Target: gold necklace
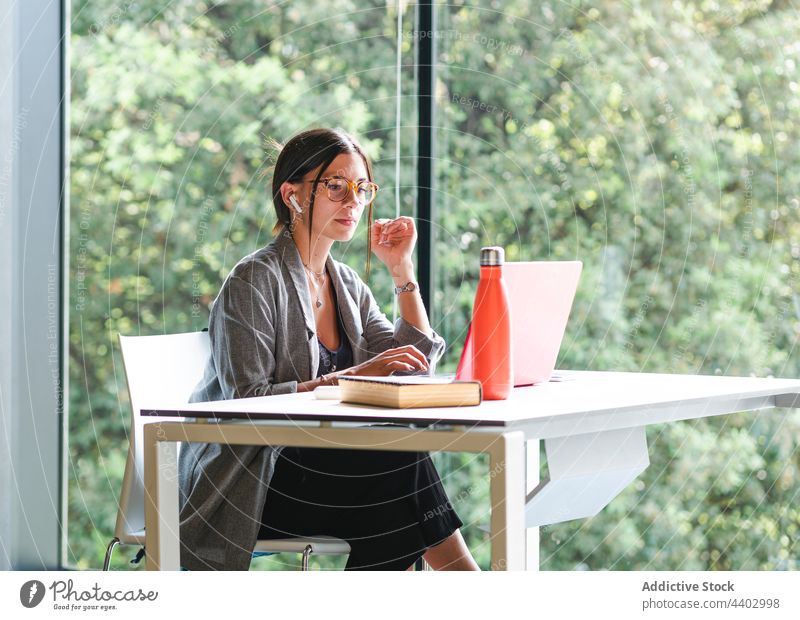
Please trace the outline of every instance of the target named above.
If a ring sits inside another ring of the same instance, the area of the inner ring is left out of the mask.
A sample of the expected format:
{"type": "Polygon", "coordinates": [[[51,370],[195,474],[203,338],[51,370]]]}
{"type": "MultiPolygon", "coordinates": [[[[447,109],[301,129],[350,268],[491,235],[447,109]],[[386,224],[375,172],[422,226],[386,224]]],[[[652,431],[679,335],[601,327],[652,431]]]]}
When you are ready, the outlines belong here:
{"type": "Polygon", "coordinates": [[[324,266],[322,271],[318,273],[313,271],[309,268],[307,264],[303,263],[304,268],[311,274],[315,276],[319,279],[320,278],[324,278],[325,274],[325,268],[324,266]]]}
{"type": "Polygon", "coordinates": [[[320,277],[322,278],[321,283],[318,287],[314,282],[313,286],[315,290],[316,299],[315,304],[317,308],[321,308],[324,305],[320,297],[319,293],[322,287],[324,287],[326,280],[326,274],[325,269],[319,273],[314,272],[311,270],[304,264],[304,267],[308,273],[312,275],[314,280],[316,280],[320,277]]]}

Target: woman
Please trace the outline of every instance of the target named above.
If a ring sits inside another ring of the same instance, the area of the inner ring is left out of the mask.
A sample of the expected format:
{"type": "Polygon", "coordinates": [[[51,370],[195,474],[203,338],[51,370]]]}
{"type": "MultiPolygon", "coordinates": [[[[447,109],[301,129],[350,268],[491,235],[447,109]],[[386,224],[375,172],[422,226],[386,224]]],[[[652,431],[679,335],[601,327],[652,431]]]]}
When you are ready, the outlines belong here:
{"type": "MultiPolygon", "coordinates": [[[[342,375],[386,376],[396,372],[430,372],[444,350],[444,340],[431,329],[415,281],[412,253],[417,237],[412,218],[372,222],[372,203],[376,190],[370,161],[354,138],[341,130],[313,129],[293,137],[277,156],[272,183],[273,202],[277,218],[274,241],[240,261],[230,273],[213,305],[209,325],[212,353],[202,382],[192,396],[191,402],[310,391],[321,385],[335,385],[342,375]],[[401,317],[393,327],[380,311],[369,288],[352,269],[329,256],[334,241],[350,241],[366,207],[368,215],[367,274],[371,251],[387,266],[395,283],[401,317]]],[[[347,540],[351,547],[346,570],[407,569],[421,556],[435,569],[479,570],[460,535],[461,522],[447,498],[434,466],[426,453],[189,444],[180,453],[182,565],[189,568],[247,568],[255,540],[293,536],[331,535],[347,540]]]]}

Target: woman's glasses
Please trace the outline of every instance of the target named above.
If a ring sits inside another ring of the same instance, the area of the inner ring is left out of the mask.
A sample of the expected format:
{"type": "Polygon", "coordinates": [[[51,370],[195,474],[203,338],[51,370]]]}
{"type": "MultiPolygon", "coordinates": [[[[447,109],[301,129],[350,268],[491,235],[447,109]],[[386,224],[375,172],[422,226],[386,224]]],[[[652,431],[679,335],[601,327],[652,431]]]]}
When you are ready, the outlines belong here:
{"type": "MultiPolygon", "coordinates": [[[[320,179],[319,183],[325,186],[328,198],[332,201],[339,202],[345,200],[351,188],[360,204],[367,205],[373,201],[379,188],[378,184],[368,181],[355,182],[343,177],[336,176],[327,178],[320,179]]],[[[305,181],[312,183],[314,181],[305,181]]]]}

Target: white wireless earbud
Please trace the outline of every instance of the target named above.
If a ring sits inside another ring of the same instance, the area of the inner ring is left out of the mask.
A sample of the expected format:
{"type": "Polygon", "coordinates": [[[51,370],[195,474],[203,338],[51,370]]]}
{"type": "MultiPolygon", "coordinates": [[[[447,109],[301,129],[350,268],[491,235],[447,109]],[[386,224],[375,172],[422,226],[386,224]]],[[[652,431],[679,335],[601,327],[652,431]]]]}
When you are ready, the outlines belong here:
{"type": "Polygon", "coordinates": [[[291,195],[289,199],[290,202],[298,213],[302,213],[302,209],[294,195],[291,195]]]}

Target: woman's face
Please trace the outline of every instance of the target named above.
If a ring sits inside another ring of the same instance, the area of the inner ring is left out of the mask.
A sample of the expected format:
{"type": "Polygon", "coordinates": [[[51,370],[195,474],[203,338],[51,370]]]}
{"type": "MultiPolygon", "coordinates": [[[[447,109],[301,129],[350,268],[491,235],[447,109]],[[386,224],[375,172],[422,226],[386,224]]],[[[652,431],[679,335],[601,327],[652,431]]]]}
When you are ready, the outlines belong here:
{"type": "MultiPolygon", "coordinates": [[[[350,241],[354,235],[365,206],[361,204],[350,187],[343,201],[337,202],[329,199],[327,189],[321,180],[333,177],[340,177],[357,183],[369,180],[364,162],[357,153],[344,153],[337,156],[323,172],[317,187],[314,209],[312,238],[326,238],[336,241],[350,241]]],[[[312,182],[292,185],[296,190],[297,197],[304,211],[303,222],[298,221],[295,232],[301,230],[308,235],[308,213],[311,197],[312,182]]],[[[304,181],[313,181],[318,171],[314,169],[304,177],[304,181]]]]}

